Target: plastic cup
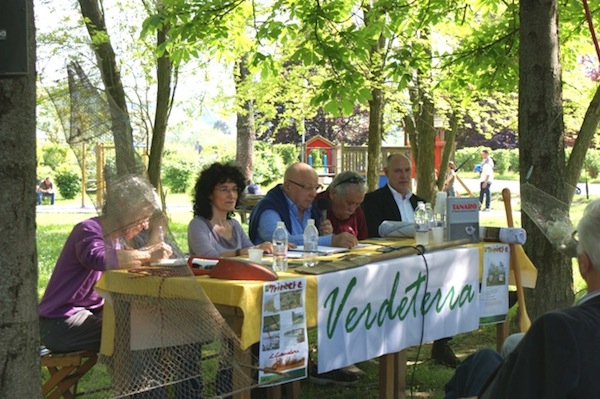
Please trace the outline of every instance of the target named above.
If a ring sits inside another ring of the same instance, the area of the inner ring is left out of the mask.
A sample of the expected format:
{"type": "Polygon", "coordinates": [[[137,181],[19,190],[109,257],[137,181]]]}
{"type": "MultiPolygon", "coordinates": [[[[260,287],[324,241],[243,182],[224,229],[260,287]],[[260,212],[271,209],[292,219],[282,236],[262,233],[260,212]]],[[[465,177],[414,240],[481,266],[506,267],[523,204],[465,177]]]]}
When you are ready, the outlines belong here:
{"type": "Polygon", "coordinates": [[[444,239],[444,227],[442,226],[436,226],[432,227],[432,232],[433,240],[435,244],[439,244],[443,243],[444,239]]]}
{"type": "Polygon", "coordinates": [[[249,248],[248,250],[249,260],[252,262],[261,264],[260,263],[262,262],[262,258],[264,250],[259,248],[249,248]]]}

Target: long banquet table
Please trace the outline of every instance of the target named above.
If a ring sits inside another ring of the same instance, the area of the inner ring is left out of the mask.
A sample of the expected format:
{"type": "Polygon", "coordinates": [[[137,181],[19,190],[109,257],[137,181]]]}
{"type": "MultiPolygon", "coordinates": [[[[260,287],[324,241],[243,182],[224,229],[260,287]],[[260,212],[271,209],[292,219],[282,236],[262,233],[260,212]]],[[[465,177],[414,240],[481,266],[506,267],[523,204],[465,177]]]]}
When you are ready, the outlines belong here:
{"type": "MultiPolygon", "coordinates": [[[[420,262],[413,249],[404,247],[414,245],[414,240],[366,240],[367,246],[345,253],[321,257],[319,266],[313,269],[291,268],[288,272],[278,273],[279,279],[296,278],[302,274],[306,279],[306,320],[308,328],[316,327],[319,319],[318,293],[319,281],[324,274],[340,272],[357,267],[384,267],[378,264],[392,264],[402,257],[412,257],[416,262],[420,262]]],[[[240,339],[243,348],[248,348],[260,339],[262,292],[264,281],[230,280],[217,279],[206,276],[198,276],[185,279],[185,284],[199,283],[205,293],[223,315],[240,339]]],[[[380,398],[404,398],[405,382],[406,355],[404,350],[383,353],[379,359],[380,369],[380,398]]],[[[108,271],[97,285],[100,290],[111,292],[116,286],[118,290],[127,290],[126,271],[108,271]]],[[[530,287],[535,286],[536,270],[521,248],[517,244],[516,249],[519,267],[522,272],[524,285],[530,287]]],[[[483,243],[465,245],[470,248],[479,247],[479,262],[472,262],[464,267],[477,269],[481,266],[483,255],[483,243]]],[[[110,342],[112,338],[110,334],[111,328],[104,328],[103,333],[103,350],[111,347],[110,342]]],[[[431,273],[438,273],[444,268],[430,265],[431,273]]],[[[433,258],[438,263],[443,262],[443,257],[438,256],[433,258]]],[[[299,391],[297,383],[292,396],[296,396],[299,391]]],[[[431,339],[443,338],[440,336],[430,336],[431,339]]],[[[449,249],[437,248],[441,252],[449,249]]],[[[431,252],[437,249],[432,247],[431,252]]]]}

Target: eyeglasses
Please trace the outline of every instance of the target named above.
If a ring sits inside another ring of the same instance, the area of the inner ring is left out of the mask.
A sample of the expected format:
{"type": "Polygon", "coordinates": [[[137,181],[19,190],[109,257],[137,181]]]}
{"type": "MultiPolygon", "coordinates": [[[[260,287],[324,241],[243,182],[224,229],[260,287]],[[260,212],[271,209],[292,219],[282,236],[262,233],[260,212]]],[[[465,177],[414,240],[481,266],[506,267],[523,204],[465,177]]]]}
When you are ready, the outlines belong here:
{"type": "Polygon", "coordinates": [[[220,193],[225,194],[230,193],[234,194],[238,194],[239,192],[237,187],[236,187],[229,188],[224,186],[214,189],[220,193]]]}
{"type": "Polygon", "coordinates": [[[364,184],[365,180],[365,178],[361,176],[352,176],[348,178],[347,178],[336,184],[331,188],[334,188],[340,186],[344,184],[364,184]]]}
{"type": "Polygon", "coordinates": [[[294,184],[302,188],[303,190],[308,191],[317,191],[321,189],[322,187],[322,185],[318,184],[315,186],[308,184],[301,184],[297,182],[290,180],[288,180],[289,182],[294,184]]]}

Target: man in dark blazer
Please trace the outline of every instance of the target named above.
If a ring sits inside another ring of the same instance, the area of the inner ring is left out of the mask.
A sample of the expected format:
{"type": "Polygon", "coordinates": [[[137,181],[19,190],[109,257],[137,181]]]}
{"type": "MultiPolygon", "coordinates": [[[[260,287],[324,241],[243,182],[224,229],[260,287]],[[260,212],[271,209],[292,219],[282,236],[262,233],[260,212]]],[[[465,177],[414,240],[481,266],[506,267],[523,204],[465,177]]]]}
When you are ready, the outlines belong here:
{"type": "MultiPolygon", "coordinates": [[[[379,237],[379,225],[385,220],[414,222],[414,211],[419,201],[427,202],[425,200],[412,193],[412,167],[410,159],[404,154],[396,153],[388,156],[384,172],[388,181],[386,185],[376,190],[366,194],[362,206],[367,223],[369,237],[379,237]]],[[[456,367],[459,361],[448,344],[450,337],[434,341],[431,355],[432,359],[447,366],[456,367]]]]}
{"type": "Polygon", "coordinates": [[[367,222],[369,237],[380,237],[378,230],[380,224],[385,220],[414,222],[414,211],[419,201],[427,202],[425,200],[411,193],[412,180],[411,171],[411,162],[409,158],[402,154],[392,154],[388,157],[384,172],[388,180],[386,185],[376,190],[366,194],[362,206],[367,222]]]}
{"type": "Polygon", "coordinates": [[[454,376],[446,386],[446,399],[469,397],[500,399],[504,398],[519,399],[600,398],[600,379],[598,373],[600,364],[600,199],[589,203],[577,228],[579,240],[576,244],[579,271],[587,286],[587,293],[572,307],[550,311],[536,319],[515,349],[503,359],[498,353],[488,348],[483,349],[468,357],[458,368],[454,376]]]}

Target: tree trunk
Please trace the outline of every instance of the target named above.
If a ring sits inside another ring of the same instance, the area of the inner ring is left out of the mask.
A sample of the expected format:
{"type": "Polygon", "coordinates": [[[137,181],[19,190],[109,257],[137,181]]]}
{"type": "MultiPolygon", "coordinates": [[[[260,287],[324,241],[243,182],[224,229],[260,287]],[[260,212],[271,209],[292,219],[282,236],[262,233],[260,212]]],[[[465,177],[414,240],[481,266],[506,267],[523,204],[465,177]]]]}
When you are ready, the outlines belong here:
{"type": "Polygon", "coordinates": [[[0,79],[0,155],[0,219],[0,269],[2,273],[0,280],[0,398],[41,398],[41,385],[39,347],[39,329],[37,311],[37,271],[35,215],[36,159],[36,110],[35,32],[33,18],[33,0],[27,0],[22,2],[12,2],[17,7],[24,7],[26,11],[28,62],[29,71],[26,75],[0,79]]]}
{"type": "MultiPolygon", "coordinates": [[[[237,122],[236,120],[237,134],[236,161],[241,168],[247,179],[253,179],[253,168],[254,152],[253,150],[256,133],[254,123],[254,102],[250,99],[237,98],[242,101],[241,108],[237,113],[237,122]]],[[[244,55],[236,63],[236,71],[235,81],[237,92],[240,93],[240,87],[248,78],[250,74],[247,65],[247,60],[244,55]]]]}
{"type": "MultiPolygon", "coordinates": [[[[383,76],[383,70],[385,63],[385,59],[384,50],[386,46],[386,37],[381,33],[377,42],[371,49],[370,53],[371,67],[371,75],[370,80],[373,85],[371,92],[372,97],[369,101],[369,117],[368,140],[367,169],[367,190],[372,191],[378,188],[382,162],[385,167],[387,160],[381,158],[381,153],[383,134],[383,113],[384,107],[383,76]]],[[[365,5],[364,10],[366,16],[365,23],[367,25],[370,18],[379,18],[382,16],[373,15],[373,12],[369,6],[365,5]]]]}
{"type": "Polygon", "coordinates": [[[442,191],[444,184],[447,174],[448,164],[452,155],[454,152],[454,141],[455,141],[458,129],[458,115],[454,111],[450,117],[450,125],[449,129],[446,133],[445,139],[446,143],[444,148],[440,165],[440,168],[436,185],[438,191],[442,191]]]}
{"type": "MultiPolygon", "coordinates": [[[[600,121],[600,85],[588,107],[581,127],[569,158],[566,173],[566,180],[569,185],[574,187],[577,183],[584,163],[586,154],[588,149],[593,140],[600,121]]],[[[574,189],[569,189],[570,194],[568,203],[571,203],[574,193],[574,189]]]]}
{"type": "MultiPolygon", "coordinates": [[[[171,90],[172,64],[169,55],[166,51],[157,61],[156,69],[157,71],[157,98],[154,125],[152,132],[152,137],[151,148],[148,167],[148,176],[151,184],[158,189],[160,186],[160,177],[162,156],[164,148],[167,126],[172,103],[173,92],[171,90]]],[[[157,47],[161,46],[166,40],[169,26],[164,26],[157,31],[157,47]]]]}
{"type": "Polygon", "coordinates": [[[383,98],[383,93],[380,88],[376,88],[371,91],[372,98],[369,102],[369,119],[368,142],[368,164],[367,173],[368,191],[372,191],[378,188],[381,162],[382,161],[385,166],[386,160],[381,160],[382,137],[383,98]]]}
{"type": "MultiPolygon", "coordinates": [[[[520,176],[523,184],[530,167],[534,166],[529,182],[539,189],[568,204],[568,194],[565,183],[566,166],[565,162],[561,70],[559,51],[557,0],[522,0],[520,4],[519,92],[520,176]]],[[[573,303],[572,276],[571,259],[561,255],[526,214],[522,212],[522,225],[528,233],[528,239],[525,245],[526,252],[538,269],[537,285],[535,290],[526,290],[529,311],[533,319],[548,310],[568,306],[573,303]]],[[[521,190],[521,201],[535,201],[527,191],[521,190]]]]}
{"type": "Polygon", "coordinates": [[[421,89],[419,92],[418,106],[420,110],[416,116],[416,131],[418,132],[417,139],[419,143],[418,147],[416,169],[417,191],[417,195],[431,202],[434,196],[434,181],[435,183],[434,164],[435,133],[434,126],[434,105],[431,96],[421,89]]]}
{"type": "Polygon", "coordinates": [[[92,45],[106,90],[110,107],[115,148],[117,172],[119,175],[137,172],[135,162],[132,131],[128,113],[125,94],[114,52],[106,26],[103,13],[97,0],[79,0],[81,10],[85,24],[91,39],[92,45]]]}

